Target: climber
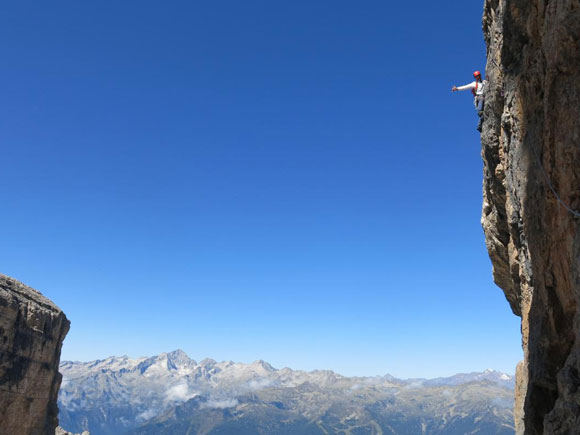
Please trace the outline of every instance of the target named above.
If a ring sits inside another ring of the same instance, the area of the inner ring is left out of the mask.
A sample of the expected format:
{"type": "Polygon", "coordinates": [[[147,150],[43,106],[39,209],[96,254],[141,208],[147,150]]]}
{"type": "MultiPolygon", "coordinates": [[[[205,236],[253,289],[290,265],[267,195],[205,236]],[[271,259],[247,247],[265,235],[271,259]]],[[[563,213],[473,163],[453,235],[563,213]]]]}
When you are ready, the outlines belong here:
{"type": "Polygon", "coordinates": [[[481,71],[475,71],[473,74],[475,81],[466,85],[458,87],[453,85],[452,90],[453,92],[467,90],[471,90],[474,96],[474,106],[478,113],[479,119],[477,130],[481,132],[482,130],[483,117],[484,99],[484,89],[488,81],[482,81],[481,71]]]}

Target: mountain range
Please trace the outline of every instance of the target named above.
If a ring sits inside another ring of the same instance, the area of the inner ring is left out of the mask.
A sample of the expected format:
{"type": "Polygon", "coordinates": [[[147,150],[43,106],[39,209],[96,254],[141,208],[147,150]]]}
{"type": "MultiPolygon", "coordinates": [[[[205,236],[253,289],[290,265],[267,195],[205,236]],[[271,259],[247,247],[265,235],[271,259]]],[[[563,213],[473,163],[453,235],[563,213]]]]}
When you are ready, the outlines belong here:
{"type": "Polygon", "coordinates": [[[401,380],[388,375],[373,377],[345,377],[331,371],[321,370],[306,372],[287,368],[276,369],[264,361],[257,361],[250,364],[204,360],[197,363],[180,350],[144,358],[114,357],[91,362],[62,362],[60,366],[63,380],[59,396],[60,425],[71,432],[90,431],[92,435],[145,434],[165,435],[198,434],[462,434],[470,433],[513,434],[513,399],[514,377],[490,369],[480,373],[461,374],[446,378],[401,380]]]}

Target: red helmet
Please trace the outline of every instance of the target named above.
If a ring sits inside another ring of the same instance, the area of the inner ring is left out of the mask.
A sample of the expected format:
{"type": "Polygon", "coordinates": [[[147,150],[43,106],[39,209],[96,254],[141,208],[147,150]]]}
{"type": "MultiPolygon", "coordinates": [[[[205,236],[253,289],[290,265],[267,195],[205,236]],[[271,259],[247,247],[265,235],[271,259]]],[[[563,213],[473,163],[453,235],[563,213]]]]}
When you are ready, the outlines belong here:
{"type": "Polygon", "coordinates": [[[474,78],[481,77],[481,72],[479,71],[475,71],[473,74],[474,78]]]}

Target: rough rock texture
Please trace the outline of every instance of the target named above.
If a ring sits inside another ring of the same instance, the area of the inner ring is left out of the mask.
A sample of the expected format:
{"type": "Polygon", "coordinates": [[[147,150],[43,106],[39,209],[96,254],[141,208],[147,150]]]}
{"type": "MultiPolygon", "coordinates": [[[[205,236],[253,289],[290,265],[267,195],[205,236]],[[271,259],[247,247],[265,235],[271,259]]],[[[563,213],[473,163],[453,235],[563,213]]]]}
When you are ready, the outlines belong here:
{"type": "Polygon", "coordinates": [[[57,396],[61,380],[61,376],[58,371],[62,342],[69,329],[70,324],[63,312],[49,300],[36,291],[15,280],[0,274],[0,435],[53,435],[58,424],[57,396]]]}
{"type": "Polygon", "coordinates": [[[580,212],[580,0],[485,0],[483,28],[488,49],[487,78],[491,85],[487,88],[484,128],[482,135],[482,155],[484,162],[484,196],[482,220],[495,281],[504,291],[514,313],[522,318],[521,330],[524,360],[517,368],[516,405],[516,428],[518,434],[580,434],[580,317],[577,308],[580,302],[580,221],[559,202],[554,191],[572,209],[580,212]]]}

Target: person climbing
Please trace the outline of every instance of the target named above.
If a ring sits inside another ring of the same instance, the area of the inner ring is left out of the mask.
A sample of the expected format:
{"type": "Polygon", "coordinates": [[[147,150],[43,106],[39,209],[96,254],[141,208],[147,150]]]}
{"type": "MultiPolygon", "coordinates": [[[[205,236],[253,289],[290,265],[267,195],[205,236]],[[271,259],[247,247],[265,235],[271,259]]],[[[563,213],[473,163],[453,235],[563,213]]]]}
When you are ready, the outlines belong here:
{"type": "Polygon", "coordinates": [[[452,92],[459,91],[467,90],[471,90],[474,96],[474,106],[478,113],[479,119],[477,129],[480,133],[482,130],[483,119],[484,97],[484,89],[488,81],[482,81],[481,71],[475,71],[473,74],[475,81],[466,85],[458,87],[453,85],[452,92]]]}

